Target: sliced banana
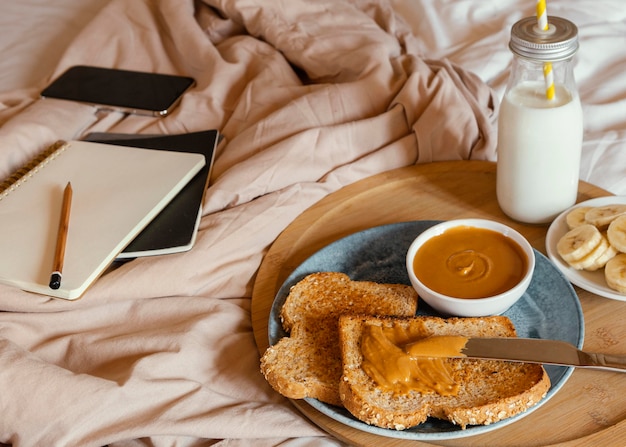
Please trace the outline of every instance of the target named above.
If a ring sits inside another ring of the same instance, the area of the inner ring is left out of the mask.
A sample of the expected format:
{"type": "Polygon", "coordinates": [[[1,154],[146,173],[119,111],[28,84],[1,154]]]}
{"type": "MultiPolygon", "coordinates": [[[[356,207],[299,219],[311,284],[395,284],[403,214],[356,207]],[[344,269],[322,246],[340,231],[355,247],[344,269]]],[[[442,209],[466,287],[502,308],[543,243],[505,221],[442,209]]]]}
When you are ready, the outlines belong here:
{"type": "Polygon", "coordinates": [[[572,229],[587,223],[585,219],[586,214],[592,207],[585,206],[581,206],[573,209],[566,215],[566,222],[569,228],[572,229]]]}
{"type": "Polygon", "coordinates": [[[584,224],[569,231],[561,237],[557,244],[557,251],[564,260],[569,263],[580,261],[588,255],[593,252],[602,241],[602,234],[596,227],[590,224],[584,224]]]}
{"type": "MultiPolygon", "coordinates": [[[[588,270],[593,271],[598,270],[605,267],[606,263],[618,254],[620,253],[616,248],[609,243],[609,244],[606,250],[596,261],[588,270]]],[[[608,243],[608,238],[607,241],[608,243]]]]}
{"type": "Polygon", "coordinates": [[[613,220],[610,224],[607,231],[607,236],[609,241],[617,250],[621,252],[626,253],[626,214],[613,220]]]}
{"type": "Polygon", "coordinates": [[[568,262],[574,269],[581,270],[594,271],[604,267],[607,262],[617,254],[617,250],[612,246],[610,244],[607,238],[603,235],[600,243],[587,255],[583,259],[568,262]]]}
{"type": "Polygon", "coordinates": [[[618,217],[626,214],[626,204],[612,204],[598,207],[594,207],[585,213],[585,220],[590,224],[595,226],[602,231],[606,230],[611,222],[618,217]]]}
{"type": "Polygon", "coordinates": [[[607,262],[604,269],[605,277],[608,286],[613,289],[621,293],[626,293],[626,253],[620,253],[607,262]]]}

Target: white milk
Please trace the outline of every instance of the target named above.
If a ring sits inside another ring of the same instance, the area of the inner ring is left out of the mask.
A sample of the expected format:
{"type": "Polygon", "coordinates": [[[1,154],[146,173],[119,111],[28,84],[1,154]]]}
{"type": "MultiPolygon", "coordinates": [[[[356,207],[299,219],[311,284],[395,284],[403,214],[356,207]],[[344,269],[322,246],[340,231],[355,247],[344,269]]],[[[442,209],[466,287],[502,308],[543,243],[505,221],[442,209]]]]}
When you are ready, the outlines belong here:
{"type": "Polygon", "coordinates": [[[497,196],[500,207],[510,218],[527,223],[543,223],[551,221],[561,212],[576,203],[583,132],[582,109],[577,94],[572,95],[563,85],[556,85],[555,99],[549,102],[545,97],[545,85],[541,82],[524,82],[512,88],[504,97],[499,114],[498,131],[497,196]]]}

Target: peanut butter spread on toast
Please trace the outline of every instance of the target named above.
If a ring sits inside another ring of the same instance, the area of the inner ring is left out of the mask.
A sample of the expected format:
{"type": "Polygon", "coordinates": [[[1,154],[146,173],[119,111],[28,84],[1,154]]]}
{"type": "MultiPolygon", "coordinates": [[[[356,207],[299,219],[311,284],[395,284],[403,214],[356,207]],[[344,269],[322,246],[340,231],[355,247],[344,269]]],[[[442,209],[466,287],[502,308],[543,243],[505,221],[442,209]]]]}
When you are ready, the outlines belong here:
{"type": "Polygon", "coordinates": [[[389,327],[384,327],[376,325],[366,325],[361,342],[361,348],[363,356],[363,369],[381,388],[402,394],[406,393],[412,390],[422,393],[436,393],[442,395],[457,395],[460,385],[453,380],[448,360],[444,357],[453,356],[458,356],[465,345],[467,338],[458,336],[449,336],[427,337],[420,326],[413,326],[405,328],[399,326],[389,327]]]}

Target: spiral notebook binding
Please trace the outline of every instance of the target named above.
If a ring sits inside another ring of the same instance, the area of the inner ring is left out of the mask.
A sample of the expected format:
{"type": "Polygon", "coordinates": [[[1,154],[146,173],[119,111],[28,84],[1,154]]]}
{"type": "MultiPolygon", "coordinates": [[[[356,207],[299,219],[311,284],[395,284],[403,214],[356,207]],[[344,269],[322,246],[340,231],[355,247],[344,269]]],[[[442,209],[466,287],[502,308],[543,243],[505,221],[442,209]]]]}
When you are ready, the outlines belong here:
{"type": "Polygon", "coordinates": [[[66,148],[66,141],[60,140],[51,145],[34,157],[27,163],[23,166],[19,168],[8,177],[0,183],[0,201],[12,191],[18,187],[29,178],[55,158],[66,148]]]}

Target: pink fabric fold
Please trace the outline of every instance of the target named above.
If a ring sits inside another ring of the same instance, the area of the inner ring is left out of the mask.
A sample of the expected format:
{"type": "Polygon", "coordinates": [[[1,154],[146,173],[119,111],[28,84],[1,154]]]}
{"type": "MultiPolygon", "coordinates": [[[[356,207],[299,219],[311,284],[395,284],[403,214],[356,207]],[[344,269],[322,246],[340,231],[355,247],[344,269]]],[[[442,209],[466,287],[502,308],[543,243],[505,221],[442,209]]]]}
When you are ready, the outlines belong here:
{"type": "Polygon", "coordinates": [[[260,374],[249,314],[254,278],[265,253],[282,230],[304,210],[333,191],[374,174],[412,164],[453,159],[495,159],[493,92],[472,74],[444,60],[432,61],[406,49],[417,47],[407,27],[382,0],[337,0],[266,2],[259,0],[112,0],[67,49],[54,75],[75,63],[189,75],[198,81],[171,116],[162,119],[101,112],[89,106],[37,99],[38,88],[0,97],[0,174],[5,175],[54,140],[78,138],[92,131],[170,134],[216,128],[223,133],[195,247],[188,253],[133,260],[101,277],[78,302],[68,302],[0,286],[0,342],[0,441],[20,446],[203,445],[231,440],[232,445],[273,445],[311,439],[335,445],[320,429],[312,425],[267,385],[260,374]]]}

